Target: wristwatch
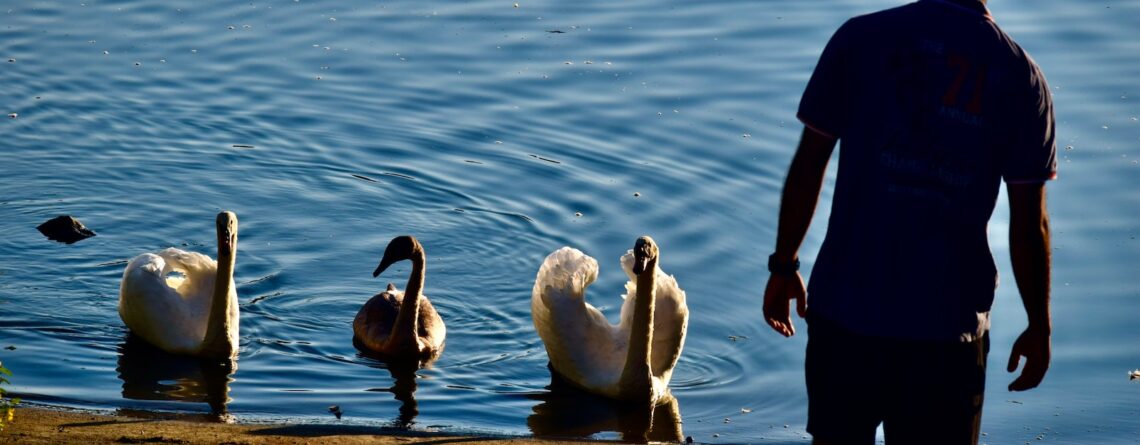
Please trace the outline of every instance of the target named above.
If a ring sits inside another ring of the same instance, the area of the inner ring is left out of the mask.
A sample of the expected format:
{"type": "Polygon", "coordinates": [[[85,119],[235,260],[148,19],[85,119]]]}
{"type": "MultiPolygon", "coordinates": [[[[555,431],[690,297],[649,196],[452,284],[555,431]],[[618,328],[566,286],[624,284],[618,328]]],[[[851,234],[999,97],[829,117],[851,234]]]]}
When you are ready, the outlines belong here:
{"type": "Polygon", "coordinates": [[[768,270],[772,273],[786,277],[790,277],[796,274],[799,269],[800,263],[798,258],[792,260],[791,262],[781,261],[777,258],[775,254],[769,255],[768,264],[768,270]]]}

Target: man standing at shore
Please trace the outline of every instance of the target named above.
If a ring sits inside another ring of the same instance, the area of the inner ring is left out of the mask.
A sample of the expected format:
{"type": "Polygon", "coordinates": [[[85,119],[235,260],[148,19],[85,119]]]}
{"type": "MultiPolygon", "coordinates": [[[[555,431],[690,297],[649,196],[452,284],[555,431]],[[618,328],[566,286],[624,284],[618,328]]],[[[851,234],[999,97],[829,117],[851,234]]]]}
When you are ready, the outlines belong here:
{"type": "Polygon", "coordinates": [[[983,0],[920,0],[914,3],[851,19],[836,32],[827,45],[803,95],[797,117],[806,125],[783,188],[776,250],[769,258],[770,277],[764,295],[764,318],[772,328],[786,337],[795,334],[789,308],[791,299],[809,327],[805,370],[809,403],[808,429],[817,444],[873,444],[877,426],[882,423],[888,444],[976,444],[981,416],[991,307],[998,276],[987,240],[987,226],[1004,180],[1010,207],[1009,245],[1014,274],[1029,321],[1014,344],[1007,368],[1013,373],[1024,356],[1026,365],[1008,388],[1016,392],[1038,386],[1050,362],[1050,238],[1044,184],[1057,175],[1052,102],[1043,74],[1033,60],[992,20],[983,0]],[[837,141],[842,141],[830,222],[807,289],[798,271],[798,252],[815,210],[827,165],[837,141]]]}

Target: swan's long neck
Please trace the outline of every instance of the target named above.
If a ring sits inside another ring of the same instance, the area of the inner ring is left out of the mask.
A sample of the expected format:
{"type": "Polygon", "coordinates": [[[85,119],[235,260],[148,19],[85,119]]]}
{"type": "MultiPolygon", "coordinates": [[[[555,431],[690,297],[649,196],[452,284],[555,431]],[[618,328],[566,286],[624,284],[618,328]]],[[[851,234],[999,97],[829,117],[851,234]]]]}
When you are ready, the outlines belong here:
{"type": "Polygon", "coordinates": [[[645,397],[647,402],[651,401],[652,393],[651,354],[655,304],[655,282],[657,258],[650,258],[646,266],[646,270],[637,276],[636,295],[626,361],[620,380],[621,391],[629,398],[636,400],[645,397]]]}
{"type": "Polygon", "coordinates": [[[418,332],[419,308],[424,282],[426,265],[425,256],[421,250],[411,257],[412,270],[405,288],[404,297],[389,338],[391,342],[400,342],[419,349],[417,344],[418,332]]]}
{"type": "Polygon", "coordinates": [[[236,326],[231,326],[230,312],[234,310],[230,296],[234,290],[233,275],[236,258],[236,243],[229,248],[219,248],[215,284],[208,319],[206,332],[203,340],[202,355],[219,358],[229,358],[236,354],[237,345],[233,343],[229,337],[230,330],[236,326]]]}

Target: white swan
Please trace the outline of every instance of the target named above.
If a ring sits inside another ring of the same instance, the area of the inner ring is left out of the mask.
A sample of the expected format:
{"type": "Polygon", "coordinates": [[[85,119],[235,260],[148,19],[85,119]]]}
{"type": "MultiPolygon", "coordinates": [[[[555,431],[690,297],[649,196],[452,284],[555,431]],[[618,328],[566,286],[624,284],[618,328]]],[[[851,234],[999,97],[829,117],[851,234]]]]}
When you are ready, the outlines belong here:
{"type": "Polygon", "coordinates": [[[421,244],[413,236],[398,236],[390,241],[373,276],[378,276],[392,264],[406,259],[412,261],[412,270],[403,293],[390,283],[385,291],[375,295],[363,305],[353,321],[354,343],[360,348],[376,352],[390,359],[406,358],[433,359],[442,349],[446,334],[444,322],[426,296],[422,293],[426,268],[426,256],[421,244]]]}
{"type": "Polygon", "coordinates": [[[658,268],[658,247],[650,237],[644,236],[637,240],[633,249],[621,258],[622,268],[629,277],[618,324],[611,325],[599,310],[585,301],[585,288],[595,281],[598,271],[597,261],[576,249],[564,247],[548,255],[538,273],[532,294],[532,316],[536,330],[545,344],[552,370],[570,383],[584,390],[619,400],[655,404],[669,401],[667,386],[682,349],[687,329],[688,313],[685,294],[678,286],[675,279],[658,268]]]}
{"type": "Polygon", "coordinates": [[[124,272],[120,288],[119,313],[125,325],[136,335],[155,346],[168,352],[207,358],[232,358],[237,354],[239,337],[239,309],[233,276],[237,247],[238,221],[233,212],[222,212],[217,215],[218,263],[202,254],[169,248],[154,254],[146,253],[131,259],[124,272]],[[183,277],[167,276],[172,272],[182,273],[183,277]]]}

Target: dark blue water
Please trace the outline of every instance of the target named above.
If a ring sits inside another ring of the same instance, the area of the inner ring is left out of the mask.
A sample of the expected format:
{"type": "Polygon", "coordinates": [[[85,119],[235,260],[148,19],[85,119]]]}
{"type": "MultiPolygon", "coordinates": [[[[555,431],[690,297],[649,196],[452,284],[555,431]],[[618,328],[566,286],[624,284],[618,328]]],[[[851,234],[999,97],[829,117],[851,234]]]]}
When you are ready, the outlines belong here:
{"type": "MultiPolygon", "coordinates": [[[[828,36],[848,16],[898,4],[884,1],[538,2],[209,1],[94,1],[11,2],[0,8],[0,110],[17,116],[0,121],[0,341],[0,360],[15,373],[10,389],[32,401],[89,408],[209,413],[221,407],[239,421],[289,421],[393,426],[412,430],[616,438],[643,431],[644,417],[600,402],[551,396],[545,353],[530,321],[529,301],[534,276],[545,254],[569,244],[597,257],[603,270],[589,297],[615,320],[623,281],[617,261],[638,235],[651,234],[662,247],[661,264],[689,294],[690,334],[671,386],[678,403],[654,412],[654,439],[690,435],[702,442],[806,442],[802,335],[785,341],[759,321],[764,259],[772,249],[780,183],[801,129],[793,116],[800,93],[828,36]],[[241,355],[232,374],[130,345],[116,309],[119,279],[128,258],[171,246],[214,254],[213,216],[221,209],[235,210],[242,222],[236,277],[242,313],[241,355]],[[421,239],[429,255],[426,291],[448,325],[447,348],[430,369],[401,372],[358,353],[351,344],[351,320],[362,303],[390,280],[403,287],[407,262],[377,279],[369,277],[390,237],[407,232],[421,239]],[[74,214],[99,235],[69,246],[45,240],[34,227],[57,214],[74,214]],[[331,404],[345,411],[339,422],[326,411],[331,404]]],[[[1134,443],[1140,441],[1140,386],[1126,375],[1140,364],[1140,243],[1135,209],[1140,208],[1140,59],[1139,2],[993,1],[994,16],[1043,66],[1055,95],[1061,152],[1060,179],[1048,187],[1054,234],[1054,363],[1042,388],[1008,394],[1004,361],[1025,320],[1008,265],[1004,199],[990,224],[991,243],[1003,277],[995,309],[983,443],[1134,443]]],[[[831,189],[827,190],[803,251],[807,271],[823,236],[831,189]]]]}

